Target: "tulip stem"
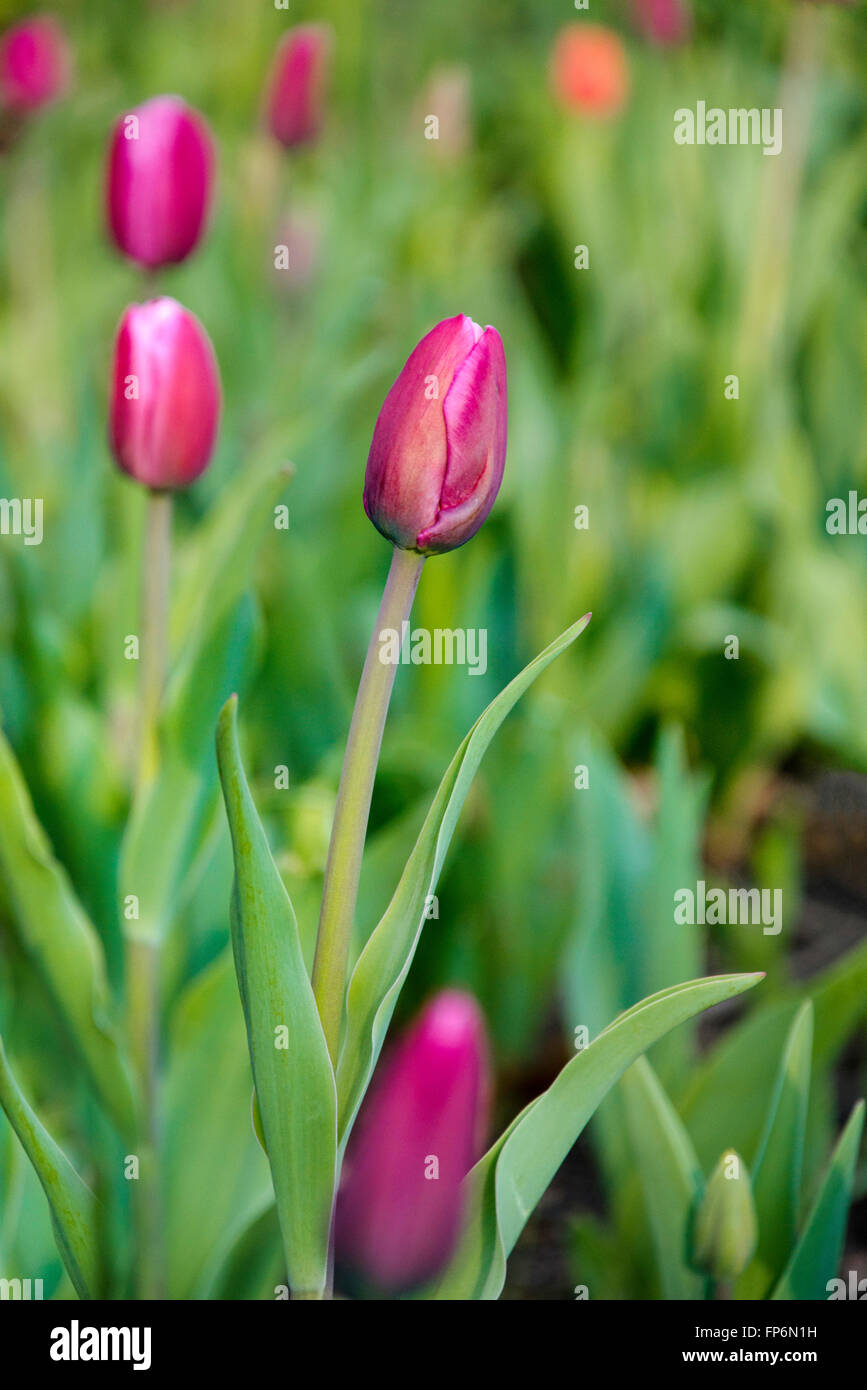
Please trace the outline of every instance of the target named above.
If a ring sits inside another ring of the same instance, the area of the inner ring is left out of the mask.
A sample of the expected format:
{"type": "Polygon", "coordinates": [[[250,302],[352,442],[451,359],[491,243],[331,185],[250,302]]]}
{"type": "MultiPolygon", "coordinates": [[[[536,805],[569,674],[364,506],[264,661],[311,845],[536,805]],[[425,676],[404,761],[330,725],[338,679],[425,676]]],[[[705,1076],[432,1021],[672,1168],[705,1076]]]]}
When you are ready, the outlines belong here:
{"type": "Polygon", "coordinates": [[[148,496],[143,562],[141,601],[141,669],[138,774],[138,790],[154,776],[159,762],[158,726],[167,669],[168,649],[168,618],[172,515],[172,493],[150,490],[148,496]]]}
{"type": "MultiPolygon", "coordinates": [[[[135,1182],[133,1202],[137,1236],[137,1280],[141,1299],[154,1299],[162,1296],[162,1220],[159,1166],[160,1126],[158,1105],[161,949],[158,940],[136,934],[136,921],[125,923],[127,1013],[132,1060],[138,1088],[140,1110],[138,1141],[139,1174],[135,1182]]],[[[149,491],[142,563],[140,634],[140,715],[136,798],[137,802],[159,769],[159,726],[168,659],[169,580],[171,556],[172,500],[170,492],[149,491]]]]}
{"type": "Polygon", "coordinates": [[[380,634],[388,629],[401,634],[403,621],[408,620],[425,557],[415,552],[395,548],[383,595],[362,672],[345,751],[327,859],[313,973],[313,987],[330,1055],[336,1067],[341,1028],[347,965],[372,794],[389,702],[396,672],[396,663],[381,660],[380,634]]]}

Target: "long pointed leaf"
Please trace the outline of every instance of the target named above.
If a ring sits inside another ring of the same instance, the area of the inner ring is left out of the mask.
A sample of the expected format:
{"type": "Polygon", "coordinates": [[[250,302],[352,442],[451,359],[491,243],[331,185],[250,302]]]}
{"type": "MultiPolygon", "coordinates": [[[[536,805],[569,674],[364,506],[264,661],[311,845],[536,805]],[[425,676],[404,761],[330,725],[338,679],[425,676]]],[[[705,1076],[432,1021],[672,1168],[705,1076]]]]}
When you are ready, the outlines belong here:
{"type": "Polygon", "coordinates": [[[689,982],[669,988],[640,1002],[609,1025],[592,1043],[569,1062],[546,1092],[529,1104],[467,1176],[467,1217],[459,1250],[431,1296],[440,1299],[497,1299],[505,1281],[506,1261],[532,1211],[597,1106],[628,1066],[669,1030],[703,1010],[752,987],[763,975],[722,975],[689,982]]]}
{"type": "Polygon", "coordinates": [[[338,1066],[338,1088],[341,1145],[345,1143],[375,1066],[400,990],[410,968],[424,920],[425,904],[435,885],[469,786],[496,731],[527,688],[582,632],[590,620],[589,613],[568,629],[526,667],[489,705],[461,744],[440,785],[389,907],[364,947],[352,975],[347,995],[347,1026],[338,1066]]]}
{"type": "Polygon", "coordinates": [[[663,1294],[666,1300],[693,1300],[705,1298],[706,1282],[687,1265],[687,1245],[692,1217],[704,1187],[703,1177],[694,1149],[684,1126],[647,1059],[642,1056],[627,1070],[619,1085],[624,1098],[628,1128],[657,1259],[663,1294]]]}
{"type": "Polygon", "coordinates": [[[788,1036],[764,1132],[754,1161],[752,1186],[758,1221],[759,1240],[755,1256],[737,1284],[736,1296],[740,1298],[764,1298],[781,1274],[794,1245],[799,1211],[813,1044],[813,1006],[807,1000],[798,1013],[788,1036]]]}
{"type": "Polygon", "coordinates": [[[236,723],[237,698],[231,697],[220,715],[217,737],[218,761],[234,851],[235,877],[232,910],[232,937],[237,977],[246,1021],[251,1063],[272,1174],[291,1287],[300,1294],[315,1295],[324,1288],[327,1272],[328,1237],[336,1170],[336,1092],[334,1076],[309,978],[306,972],[294,912],[260,824],[240,760],[236,723]]]}
{"type": "Polygon", "coordinates": [[[39,1179],[48,1202],[58,1248],[77,1293],[83,1300],[96,1296],[99,1290],[98,1236],[95,1198],[24,1098],[13,1075],[0,1038],[0,1102],[39,1179]]]}
{"type": "Polygon", "coordinates": [[[54,857],[45,834],[36,817],[28,791],[9,744],[0,733],[0,869],[23,946],[44,979],[81,1054],[100,1098],[124,1135],[134,1132],[134,1102],[130,1076],[113,1020],[102,945],[75,894],[66,873],[54,857]]]}
{"type": "Polygon", "coordinates": [[[812,1207],[803,1231],[786,1269],[772,1295],[773,1300],[822,1300],[828,1297],[827,1284],[837,1273],[842,1250],[858,1152],[864,1120],[865,1107],[863,1099],[856,1104],[834,1151],[826,1174],[812,1207]]]}

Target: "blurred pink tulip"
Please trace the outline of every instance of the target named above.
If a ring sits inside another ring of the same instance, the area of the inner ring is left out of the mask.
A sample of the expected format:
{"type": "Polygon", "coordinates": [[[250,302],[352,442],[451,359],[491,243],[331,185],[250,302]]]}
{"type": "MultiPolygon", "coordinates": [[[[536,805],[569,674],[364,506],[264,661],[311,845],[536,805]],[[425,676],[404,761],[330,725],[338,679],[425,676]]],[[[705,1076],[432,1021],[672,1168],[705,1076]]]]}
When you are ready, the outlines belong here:
{"type": "Polygon", "coordinates": [[[12,27],[0,37],[0,98],[6,110],[21,113],[35,110],[62,96],[68,86],[71,66],[66,38],[59,24],[50,17],[36,17],[12,27]]]}
{"type": "Polygon", "coordinates": [[[332,46],[332,30],[326,24],[307,24],[295,27],[287,33],[278,48],[268,86],[265,103],[265,115],[267,126],[274,138],[288,149],[315,141],[319,136],[324,117],[325,91],[332,46]]]}
{"type": "Polygon", "coordinates": [[[458,1238],[463,1207],[461,1183],[480,1154],[488,1121],[489,1077],[486,1035],[482,1015],[472,995],[448,989],[433,999],[387,1061],[381,1078],[376,1078],[349,1148],[336,1214],[336,1256],[338,1264],[381,1292],[402,1293],[433,1278],[446,1265],[458,1238]]]}
{"type": "Polygon", "coordinates": [[[692,17],[687,0],[632,0],[632,14],[635,27],[649,41],[661,47],[675,46],[686,41],[689,37],[692,26],[692,17]]]}
{"type": "Polygon", "coordinates": [[[499,333],[492,327],[483,328],[463,314],[437,324],[417,345],[385,399],[375,427],[365,475],[364,504],[368,516],[378,530],[398,547],[432,555],[455,549],[471,538],[487,518],[502,483],[507,439],[507,389],[505,355],[499,333]]]}
{"type": "Polygon", "coordinates": [[[208,129],[200,115],[175,96],[161,96],[151,99],[121,118],[115,128],[110,146],[106,194],[108,223],[119,250],[149,270],[183,260],[196,246],[204,230],[211,199],[213,176],[213,147],[208,129]]]}
{"type": "Polygon", "coordinates": [[[121,320],[115,345],[109,442],[119,467],[139,482],[155,490],[176,489],[190,484],[206,469],[214,447],[219,420],[221,396],[218,366],[211,342],[197,318],[170,297],[129,306],[121,320]]]}

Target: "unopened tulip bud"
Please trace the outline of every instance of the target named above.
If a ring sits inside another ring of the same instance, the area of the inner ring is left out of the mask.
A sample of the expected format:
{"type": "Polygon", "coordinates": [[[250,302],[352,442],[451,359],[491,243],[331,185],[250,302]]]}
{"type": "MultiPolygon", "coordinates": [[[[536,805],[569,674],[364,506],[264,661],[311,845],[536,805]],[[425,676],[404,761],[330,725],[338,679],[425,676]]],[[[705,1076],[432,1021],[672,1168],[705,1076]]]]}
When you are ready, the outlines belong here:
{"type": "Polygon", "coordinates": [[[732,1150],[723,1154],[708,1183],[703,1199],[696,1215],[693,1231],[693,1266],[721,1282],[730,1283],[741,1274],[753,1256],[758,1238],[757,1220],[749,1174],[744,1163],[737,1153],[732,1150]]]}
{"type": "Polygon", "coordinates": [[[551,66],[551,79],[555,94],[564,107],[588,116],[604,118],[616,115],[624,107],[629,91],[629,72],[625,49],[619,37],[614,31],[598,25],[582,23],[569,25],[560,31],[553,50],[551,66]]]}
{"type": "Polygon", "coordinates": [[[632,13],[634,25],[640,34],[652,43],[662,47],[676,46],[686,41],[691,33],[691,14],[687,0],[632,0],[632,13]]]}
{"type": "Polygon", "coordinates": [[[325,92],[332,46],[332,31],[326,24],[305,24],[290,30],[279,45],[269,81],[265,103],[265,119],[271,134],[287,149],[313,142],[318,138],[324,119],[325,92]]]}
{"type": "Polygon", "coordinates": [[[214,161],[211,138],[204,120],[178,97],[162,96],[151,99],[120,118],[115,128],[110,146],[106,194],[108,224],[118,248],[148,270],[182,261],[195,248],[204,230],[211,199],[214,161]]]}
{"type": "Polygon", "coordinates": [[[436,995],[388,1061],[363,1110],[349,1150],[337,1206],[336,1253],[338,1264],[381,1292],[398,1293],[416,1288],[435,1276],[447,1262],[458,1240],[463,1207],[461,1182],[481,1153],[487,1121],[489,1086],[486,1037],[482,1016],[472,996],[450,989],[436,995]]]}
{"type": "Polygon", "coordinates": [[[499,334],[493,327],[482,328],[463,314],[439,323],[416,347],[386,397],[375,427],[365,475],[364,504],[367,515],[380,532],[399,547],[433,555],[455,549],[471,538],[487,518],[502,483],[507,440],[507,392],[505,354],[499,334]]]}
{"type": "Polygon", "coordinates": [[[0,39],[0,99],[6,110],[18,113],[32,111],[49,103],[63,94],[69,84],[70,60],[65,36],[56,21],[46,16],[27,20],[9,29],[0,39]]]}
{"type": "Polygon", "coordinates": [[[214,448],[220,412],[220,387],[218,367],[211,342],[196,317],[171,298],[161,298],[128,307],[121,321],[115,346],[110,423],[110,443],[120,469],[153,490],[177,489],[192,483],[206,468],[214,448]]]}

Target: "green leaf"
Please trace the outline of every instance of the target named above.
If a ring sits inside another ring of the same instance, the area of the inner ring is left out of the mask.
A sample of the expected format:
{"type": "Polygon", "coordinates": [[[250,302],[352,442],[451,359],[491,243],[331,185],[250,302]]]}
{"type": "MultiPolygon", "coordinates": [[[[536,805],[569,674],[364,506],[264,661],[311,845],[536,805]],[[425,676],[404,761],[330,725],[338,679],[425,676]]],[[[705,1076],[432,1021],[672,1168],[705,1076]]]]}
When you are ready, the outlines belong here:
{"type": "Polygon", "coordinates": [[[497,1299],[505,1281],[507,1259],[535,1206],[601,1100],[629,1066],[671,1028],[700,1012],[755,985],[762,975],[723,975],[684,983],[642,1001],[616,1019],[589,1046],[570,1061],[547,1090],[527,1106],[467,1176],[467,1213],[463,1237],[453,1260],[430,1296],[439,1299],[497,1299]]]}
{"type": "Polygon", "coordinates": [[[251,605],[241,604],[239,610],[228,615],[198,652],[197,662],[189,669],[175,704],[166,715],[159,770],[134,803],[122,847],[120,874],[121,896],[136,895],[140,915],[133,925],[138,938],[162,942],[173,924],[186,879],[213,821],[218,798],[217,779],[213,761],[212,738],[216,718],[229,693],[240,686],[249,653],[252,625],[251,605]]]}
{"type": "Polygon", "coordinates": [[[813,1006],[808,1000],[799,1011],[788,1036],[764,1131],[753,1165],[753,1192],[758,1220],[759,1238],[755,1256],[736,1286],[736,1297],[749,1299],[765,1298],[783,1270],[794,1244],[799,1211],[810,1082],[813,1035],[813,1006]]]}
{"type": "Polygon", "coordinates": [[[338,1085],[341,1146],[345,1144],[375,1066],[401,988],[409,970],[424,921],[426,899],[433,892],[463,803],[483,756],[497,730],[520,697],[545,668],[577,638],[590,621],[589,613],[568,629],[507,685],[485,710],[461,744],[443,779],[389,906],[364,947],[352,975],[347,994],[347,1024],[338,1064],[338,1085]]]}
{"type": "MultiPolygon", "coordinates": [[[[861,943],[811,979],[801,990],[762,1004],[725,1033],[694,1070],[682,1100],[678,1097],[678,1106],[704,1168],[712,1166],[722,1148],[729,1145],[744,1154],[755,1153],[766,1125],[768,1100],[776,1083],[779,1063],[791,1026],[805,995],[812,999],[815,1009],[811,1114],[817,1099],[816,1077],[826,1073],[867,1012],[867,943],[861,943]]],[[[807,1157],[805,1169],[808,1176],[812,1169],[807,1157]]],[[[821,1150],[824,1154],[828,1139],[823,1137],[821,1150]]],[[[808,1152],[811,1125],[808,1121],[808,1152]]]]}
{"type": "Polygon", "coordinates": [[[0,1102],[39,1179],[48,1202],[58,1249],[78,1295],[83,1299],[94,1297],[99,1291],[98,1231],[95,1198],[74,1169],[65,1155],[41,1123],[23,1096],[12,1073],[0,1037],[0,1102]]]}
{"type": "Polygon", "coordinates": [[[171,616],[171,645],[179,660],[168,693],[168,705],[173,705],[177,689],[188,680],[188,671],[197,661],[198,652],[213,631],[237,605],[244,592],[266,528],[273,528],[274,506],[292,477],[291,464],[276,464],[271,450],[262,459],[240,471],[214,505],[185,548],[183,567],[175,587],[171,616]]]}
{"type": "Polygon", "coordinates": [[[36,817],[26,785],[8,742],[0,733],[0,869],[23,947],[37,966],[83,1058],[98,1095],[124,1135],[134,1132],[134,1100],[130,1076],[116,1031],[101,942],[77,898],[65,872],[54,857],[45,834],[36,817]]]}
{"type": "Polygon", "coordinates": [[[242,602],[265,527],[273,522],[273,507],[287,483],[291,471],[268,460],[244,473],[213,508],[187,549],[172,611],[172,645],[176,660],[161,723],[161,757],[158,775],[143,787],[133,807],[122,848],[120,880],[123,895],[135,894],[140,903],[135,935],[150,940],[162,940],[171,924],[181,886],[214,811],[217,797],[211,749],[214,722],[229,692],[238,688],[249,657],[253,619],[250,605],[242,602]]]}
{"type": "Polygon", "coordinates": [[[688,1267],[687,1254],[691,1222],[704,1188],[702,1172],[687,1132],[647,1059],[641,1056],[622,1076],[620,1090],[625,1102],[627,1124],[654,1245],[664,1298],[668,1300],[695,1300],[705,1298],[706,1282],[688,1267]]]}
{"type": "Polygon", "coordinates": [[[827,1284],[837,1273],[841,1256],[864,1117],[865,1108],[863,1099],[856,1104],[834,1151],[828,1169],[787,1267],[771,1296],[775,1300],[825,1300],[828,1296],[827,1284]]]}
{"type": "Polygon", "coordinates": [[[245,1018],[252,1069],[268,1151],[291,1288],[302,1295],[315,1295],[324,1289],[327,1273],[329,1228],[336,1173],[336,1092],[334,1076],[311,986],[304,963],[294,911],[272,857],[247,784],[239,754],[236,723],[237,698],[231,698],[221,712],[217,735],[218,762],[233,845],[235,876],[232,909],[232,936],[236,970],[245,1018]]]}
{"type": "Polygon", "coordinates": [[[239,1004],[231,954],[228,949],[187,987],[173,1011],[169,1042],[169,1064],[165,1087],[164,1196],[168,1293],[174,1299],[194,1298],[201,1282],[206,1281],[218,1251],[233,1233],[240,1212],[273,1204],[273,1192],[267,1163],[250,1124],[250,1076],[243,1014],[239,1004]],[[209,1171],[208,1183],[201,1182],[204,1171],[209,1171]]]}

